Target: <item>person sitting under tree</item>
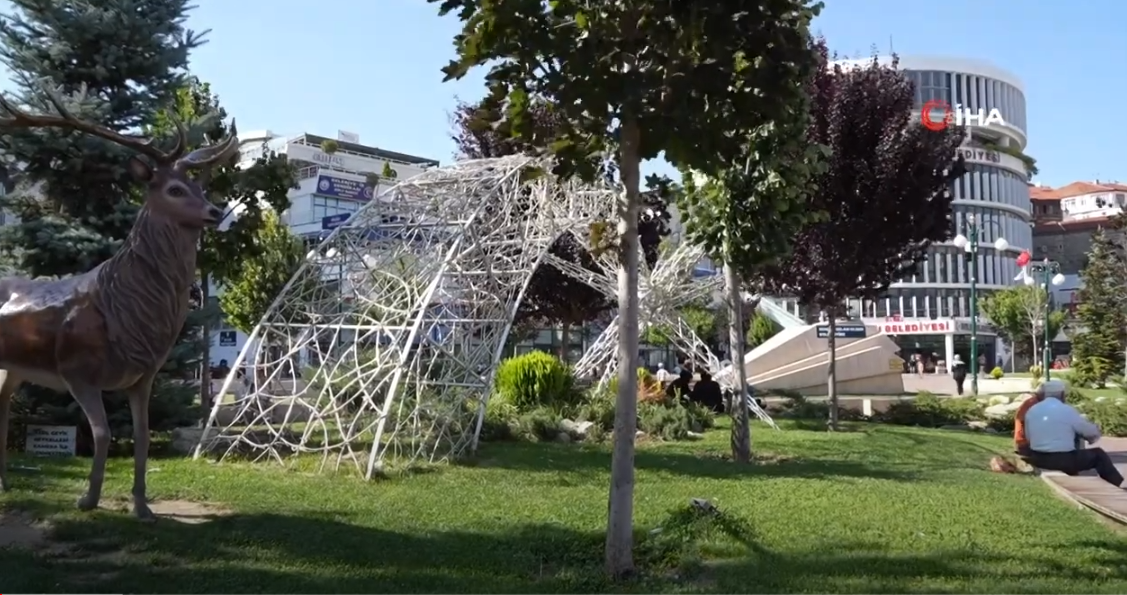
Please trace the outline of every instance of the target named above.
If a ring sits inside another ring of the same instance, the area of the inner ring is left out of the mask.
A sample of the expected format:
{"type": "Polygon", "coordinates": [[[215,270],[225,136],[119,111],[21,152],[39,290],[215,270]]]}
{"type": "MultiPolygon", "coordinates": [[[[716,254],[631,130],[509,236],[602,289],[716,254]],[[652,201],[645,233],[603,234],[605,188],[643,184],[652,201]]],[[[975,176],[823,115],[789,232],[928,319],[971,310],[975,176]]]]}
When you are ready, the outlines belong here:
{"type": "Polygon", "coordinates": [[[1029,408],[1024,417],[1024,430],[1029,442],[1029,454],[1022,456],[1026,461],[1039,468],[1059,471],[1072,476],[1094,468],[1101,479],[1119,488],[1125,479],[1103,448],[1081,448],[1080,439],[1093,443],[1101,438],[1100,429],[1073,407],[1064,402],[1066,386],[1061,380],[1048,380],[1037,389],[1042,396],[1041,400],[1029,408]]]}
{"type": "Polygon", "coordinates": [[[716,413],[722,413],[724,410],[724,399],[722,389],[718,382],[712,379],[711,374],[706,371],[700,371],[700,379],[693,388],[690,398],[691,401],[701,404],[709,408],[716,413]]]}
{"type": "Polygon", "coordinates": [[[677,379],[673,380],[666,388],[666,394],[668,398],[675,401],[681,398],[689,398],[691,394],[691,386],[693,377],[692,372],[684,368],[682,368],[677,379]]]}

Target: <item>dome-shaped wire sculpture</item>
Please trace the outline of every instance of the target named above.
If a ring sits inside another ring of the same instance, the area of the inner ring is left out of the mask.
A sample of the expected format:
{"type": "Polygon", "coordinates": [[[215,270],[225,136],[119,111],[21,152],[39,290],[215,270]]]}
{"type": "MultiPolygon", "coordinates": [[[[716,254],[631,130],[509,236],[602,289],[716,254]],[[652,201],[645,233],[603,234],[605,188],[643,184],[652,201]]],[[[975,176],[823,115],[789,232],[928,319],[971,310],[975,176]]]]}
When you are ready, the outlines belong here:
{"type": "MultiPolygon", "coordinates": [[[[564,232],[586,238],[593,223],[611,220],[620,191],[608,185],[591,185],[553,177],[549,161],[521,156],[494,159],[467,161],[429,171],[397,185],[367,204],[312,251],[249,337],[221,388],[195,453],[216,452],[222,458],[235,453],[284,462],[285,455],[313,452],[322,456],[322,468],[350,461],[369,478],[382,467],[384,459],[438,461],[476,447],[486,400],[517,308],[533,272],[548,256],[548,247],[564,232]],[[242,384],[247,390],[232,403],[224,402],[224,396],[242,384]]],[[[665,285],[679,283],[674,275],[658,275],[652,280],[665,285]]],[[[615,265],[609,261],[596,287],[604,286],[615,265]]],[[[605,363],[606,346],[587,357],[605,363]]],[[[709,369],[719,366],[710,352],[702,361],[709,369]]],[[[702,343],[694,336],[686,342],[696,351],[702,343]]],[[[696,251],[674,259],[678,262],[701,255],[696,251]]],[[[590,271],[570,271],[589,282],[590,271]]],[[[666,320],[669,308],[658,307],[666,320]]]]}

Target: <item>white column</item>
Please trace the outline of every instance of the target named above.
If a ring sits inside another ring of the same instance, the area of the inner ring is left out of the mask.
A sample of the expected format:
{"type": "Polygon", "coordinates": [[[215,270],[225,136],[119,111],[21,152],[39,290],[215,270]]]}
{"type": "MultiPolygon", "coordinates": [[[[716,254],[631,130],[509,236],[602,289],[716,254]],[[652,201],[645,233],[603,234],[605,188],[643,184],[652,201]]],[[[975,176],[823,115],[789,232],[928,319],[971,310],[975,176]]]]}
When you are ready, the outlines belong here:
{"type": "Polygon", "coordinates": [[[945,359],[948,374],[950,374],[952,370],[952,363],[954,359],[955,352],[954,345],[954,334],[946,334],[944,337],[945,359]]]}

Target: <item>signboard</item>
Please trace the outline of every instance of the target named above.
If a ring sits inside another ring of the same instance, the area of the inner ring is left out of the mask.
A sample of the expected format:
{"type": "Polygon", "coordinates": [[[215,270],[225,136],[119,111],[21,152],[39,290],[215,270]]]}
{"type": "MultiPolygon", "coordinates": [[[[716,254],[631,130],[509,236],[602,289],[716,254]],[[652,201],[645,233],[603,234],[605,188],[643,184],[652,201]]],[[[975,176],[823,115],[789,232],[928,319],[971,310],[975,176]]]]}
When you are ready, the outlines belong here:
{"type": "Polygon", "coordinates": [[[883,334],[894,335],[920,335],[953,334],[955,330],[954,320],[948,319],[931,319],[903,318],[895,316],[886,318],[879,326],[883,334]]]}
{"type": "Polygon", "coordinates": [[[901,373],[904,371],[903,361],[898,358],[889,358],[889,371],[901,373]]]}
{"type": "Polygon", "coordinates": [[[324,217],[323,217],[321,221],[322,230],[330,230],[342,226],[349,218],[352,213],[340,213],[324,217]]]}
{"type": "MultiPolygon", "coordinates": [[[[867,332],[865,325],[861,324],[836,324],[834,334],[835,338],[854,339],[866,337],[867,332]]],[[[821,325],[817,327],[817,338],[829,338],[829,325],[821,325]]]]}
{"type": "Polygon", "coordinates": [[[344,166],[344,161],[340,156],[327,154],[322,151],[316,151],[311,154],[311,160],[316,163],[327,166],[343,168],[344,166]]]}
{"type": "Polygon", "coordinates": [[[219,336],[219,346],[224,347],[229,347],[236,346],[237,342],[237,336],[236,331],[220,331],[219,336]]]}
{"type": "Polygon", "coordinates": [[[368,185],[366,181],[359,181],[337,176],[321,174],[318,178],[315,194],[327,197],[365,202],[370,201],[373,196],[373,187],[368,185]]]}
{"type": "Polygon", "coordinates": [[[25,453],[41,456],[53,456],[57,457],[76,456],[76,426],[62,426],[28,425],[25,449],[25,453]]]}
{"type": "Polygon", "coordinates": [[[965,147],[961,147],[959,151],[966,161],[982,163],[990,163],[997,164],[1001,162],[1001,156],[999,152],[979,148],[965,147]]]}

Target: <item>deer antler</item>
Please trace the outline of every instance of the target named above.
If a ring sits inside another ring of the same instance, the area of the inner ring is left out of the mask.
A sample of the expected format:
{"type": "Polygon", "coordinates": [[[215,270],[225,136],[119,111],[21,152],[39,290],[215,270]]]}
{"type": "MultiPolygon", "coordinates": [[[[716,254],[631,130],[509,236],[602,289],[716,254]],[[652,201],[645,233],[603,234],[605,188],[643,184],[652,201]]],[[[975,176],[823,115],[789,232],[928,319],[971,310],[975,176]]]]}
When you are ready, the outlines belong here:
{"type": "Polygon", "coordinates": [[[79,119],[70,112],[54,92],[45,89],[45,95],[59,115],[33,115],[17,107],[0,94],[0,128],[32,128],[53,127],[83,132],[134,150],[149,157],[160,164],[170,164],[175,162],[183,152],[186,142],[186,132],[182,124],[174,118],[172,119],[177,130],[176,144],[172,152],[166,153],[155,146],[154,139],[122,134],[105,127],[79,119]]]}

